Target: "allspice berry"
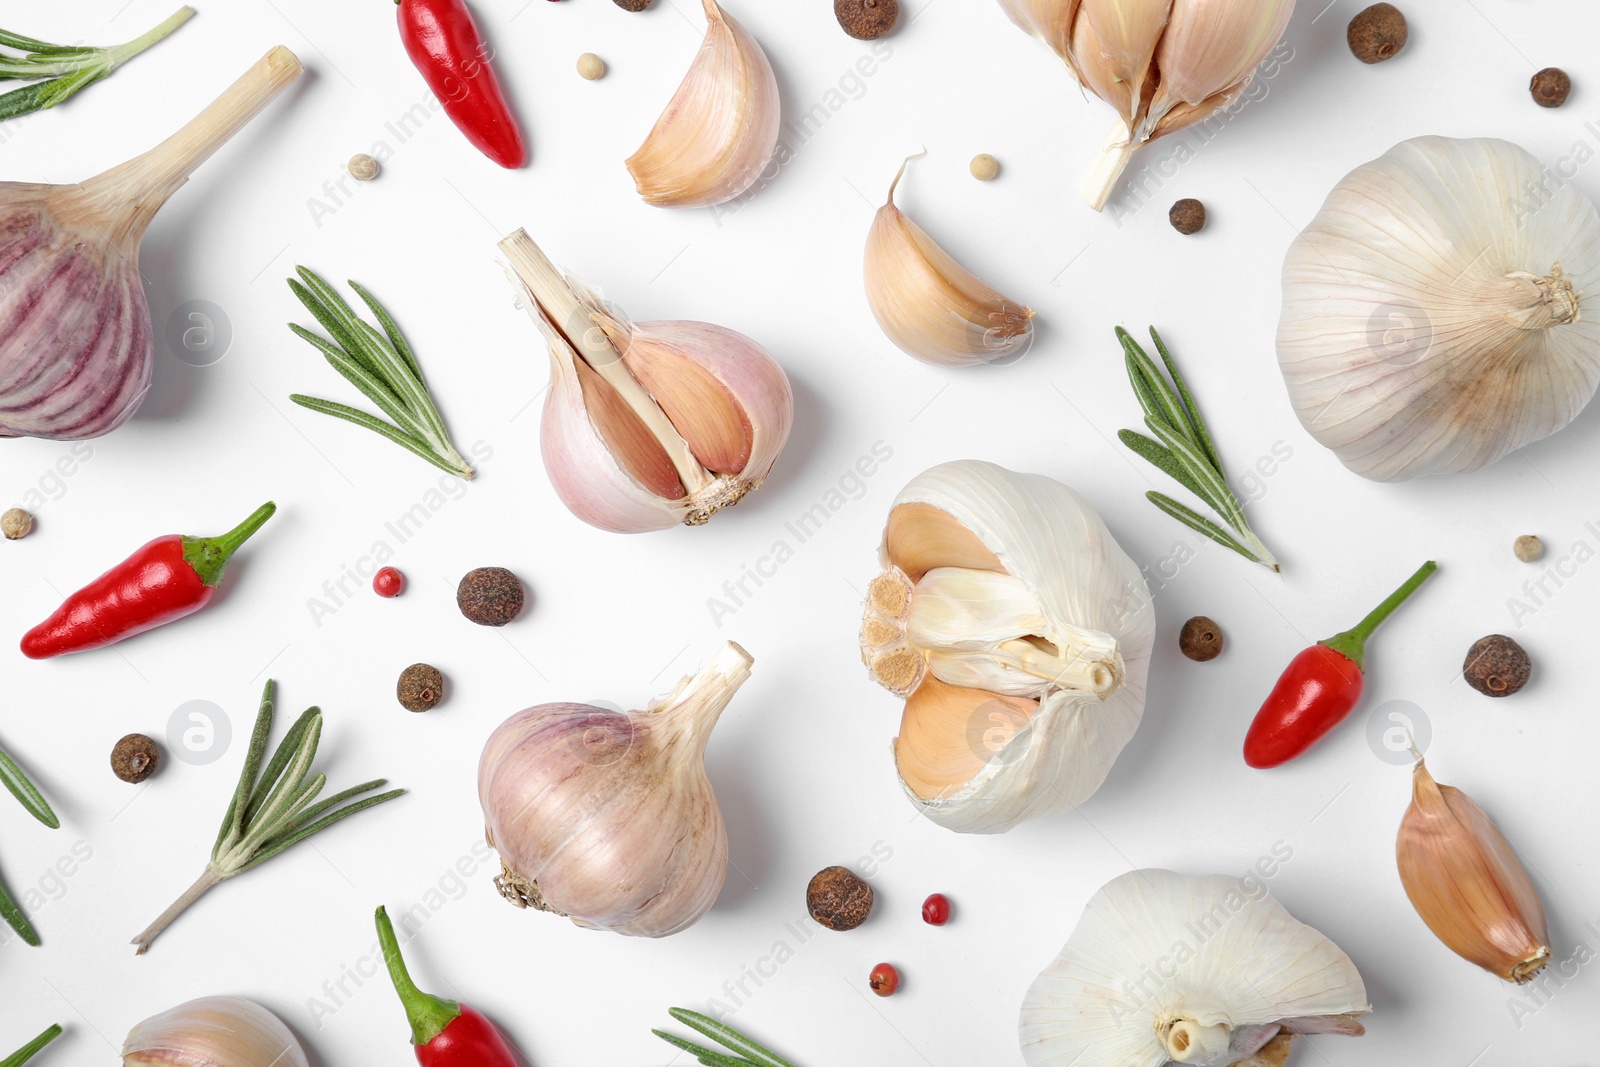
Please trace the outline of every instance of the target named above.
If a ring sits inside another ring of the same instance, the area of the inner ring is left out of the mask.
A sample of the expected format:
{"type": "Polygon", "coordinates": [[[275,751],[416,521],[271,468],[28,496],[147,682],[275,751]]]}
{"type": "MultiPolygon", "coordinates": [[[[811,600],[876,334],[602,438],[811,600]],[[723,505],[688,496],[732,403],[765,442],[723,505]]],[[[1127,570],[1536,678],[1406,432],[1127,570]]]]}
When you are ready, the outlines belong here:
{"type": "Polygon", "coordinates": [[[407,710],[415,713],[426,712],[439,704],[443,695],[443,678],[441,672],[430,664],[416,663],[406,668],[399,677],[396,692],[399,703],[407,710]]]}
{"type": "Polygon", "coordinates": [[[1205,616],[1195,616],[1186,621],[1180,632],[1179,643],[1181,652],[1192,660],[1204,662],[1216,658],[1222,651],[1224,644],[1224,636],[1221,629],[1215,621],[1205,616]]]}
{"type": "Polygon", "coordinates": [[[510,622],[521,612],[524,602],[524,594],[521,582],[512,571],[500,567],[477,568],[464,576],[458,586],[457,595],[458,606],[464,616],[475,623],[487,626],[502,626],[510,622]]]}
{"type": "Polygon", "coordinates": [[[1467,654],[1463,668],[1464,679],[1477,691],[1491,697],[1509,696],[1522,688],[1530,678],[1531,662],[1525,650],[1514,640],[1504,635],[1494,634],[1482,638],[1473,644],[1467,654]]]}
{"type": "Polygon", "coordinates": [[[1544,546],[1542,540],[1535,535],[1521,535],[1514,541],[1514,552],[1518,559],[1525,562],[1531,562],[1539,560],[1544,554],[1544,546]]]}
{"type": "Polygon", "coordinates": [[[836,865],[823,869],[812,878],[807,889],[807,910],[815,921],[830,930],[845,931],[859,927],[868,917],[873,907],[874,895],[870,885],[848,868],[836,865]]]}
{"type": "Polygon", "coordinates": [[[10,508],[0,515],[0,531],[6,539],[15,540],[26,536],[31,532],[33,525],[33,516],[27,511],[21,508],[10,508]]]}
{"type": "Polygon", "coordinates": [[[125,736],[116,743],[111,755],[111,765],[116,777],[125,782],[141,783],[152,775],[160,763],[161,751],[156,742],[146,735],[134,733],[125,736]]]}
{"type": "Polygon", "coordinates": [[[1571,79],[1561,68],[1550,67],[1541,70],[1534,75],[1530,83],[1530,91],[1535,102],[1544,108],[1554,108],[1562,106],[1566,102],[1571,90],[1571,79]]]}
{"type": "Polygon", "coordinates": [[[1201,201],[1193,198],[1184,198],[1175,202],[1169,210],[1169,222],[1180,234],[1191,235],[1200,231],[1205,226],[1207,215],[1205,207],[1201,201]]]}
{"type": "Polygon", "coordinates": [[[897,23],[899,14],[899,0],[834,0],[834,12],[839,23],[849,36],[862,40],[872,40],[883,36],[891,31],[897,23]]]}
{"type": "Polygon", "coordinates": [[[625,10],[633,12],[638,12],[647,9],[654,0],[614,0],[617,6],[625,10]]]}
{"type": "Polygon", "coordinates": [[[1385,2],[1375,4],[1358,13],[1350,22],[1347,29],[1347,42],[1353,54],[1364,63],[1372,64],[1388,60],[1400,52],[1408,41],[1408,26],[1404,15],[1393,5],[1385,2]]]}

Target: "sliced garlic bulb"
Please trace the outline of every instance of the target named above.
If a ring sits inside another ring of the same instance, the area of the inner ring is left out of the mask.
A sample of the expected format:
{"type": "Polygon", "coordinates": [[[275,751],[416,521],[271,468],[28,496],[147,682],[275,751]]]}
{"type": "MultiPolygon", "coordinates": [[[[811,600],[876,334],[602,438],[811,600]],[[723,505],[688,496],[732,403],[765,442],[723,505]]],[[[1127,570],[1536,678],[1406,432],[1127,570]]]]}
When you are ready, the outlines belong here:
{"type": "Polygon", "coordinates": [[[1343,178],[1288,252],[1283,269],[1283,306],[1277,339],[1278,360],[1297,416],[1310,434],[1362,477],[1383,481],[1476,470],[1569,424],[1600,386],[1600,213],[1572,183],[1550,181],[1549,173],[1529,152],[1502,140],[1423,137],[1406,141],[1343,178]]]}
{"type": "Polygon", "coordinates": [[[894,753],[902,785],[917,808],[938,824],[960,832],[1000,833],[1028,819],[1063,811],[1094,794],[1141,720],[1155,620],[1141,570],[1120,548],[1093,509],[1071,489],[1045,476],[1016,473],[980,460],[940,464],[913,479],[893,503],[880,551],[883,572],[870,583],[861,635],[862,656],[873,679],[906,701],[894,753]]]}
{"type": "Polygon", "coordinates": [[[894,204],[894,192],[910,160],[905,161],[891,184],[886,204],[879,209],[870,230],[865,253],[865,285],[868,302],[879,325],[896,346],[919,360],[942,366],[964,366],[991,362],[1023,354],[1032,343],[1034,311],[1005,297],[966,270],[894,204]]]}
{"type": "Polygon", "coordinates": [[[1186,876],[1157,868],[1121,874],[1095,893],[1057,959],[1030,985],[1020,1013],[1022,1055],[1030,1067],[1155,1067],[1170,1061],[1215,1066],[1280,1063],[1288,1048],[1284,1035],[1364,1033],[1359,1018],[1370,1012],[1363,981],[1350,959],[1330,939],[1295,919],[1259,885],[1224,876],[1186,876]]]}
{"type": "Polygon", "coordinates": [[[632,323],[580,282],[561,273],[522,229],[499,243],[522,286],[523,303],[548,342],[552,368],[541,433],[543,459],[557,494],[576,516],[602,529],[627,533],[664,529],[677,524],[700,525],[762,484],[786,443],[793,418],[793,393],[783,369],[757,343],[731,330],[700,322],[632,323]]]}
{"type": "Polygon", "coordinates": [[[653,206],[701,207],[722,204],[744,193],[759,177],[776,149],[781,113],[778,86],[771,65],[758,42],[714,0],[702,0],[708,25],[706,37],[687,75],[641,147],[625,162],[642,197],[653,206]]]}
{"type": "Polygon", "coordinates": [[[308,1058],[291,1031],[274,1014],[250,1000],[232,997],[209,997],[190,1001],[139,1023],[128,1034],[122,1050],[125,1067],[308,1067],[308,1058]]]}

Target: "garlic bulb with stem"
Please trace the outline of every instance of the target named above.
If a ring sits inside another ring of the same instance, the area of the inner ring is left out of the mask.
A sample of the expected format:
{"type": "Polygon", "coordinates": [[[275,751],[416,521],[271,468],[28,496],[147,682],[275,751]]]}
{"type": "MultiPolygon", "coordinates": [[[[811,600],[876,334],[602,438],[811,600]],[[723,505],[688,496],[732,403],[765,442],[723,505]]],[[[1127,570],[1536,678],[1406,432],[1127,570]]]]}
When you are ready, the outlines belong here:
{"type": "Polygon", "coordinates": [[[941,366],[966,366],[1016,357],[1027,351],[1033,340],[1033,310],[1005,297],[965,269],[895,205],[894,193],[912,157],[903,162],[890,187],[886,203],[878,210],[868,236],[864,265],[865,287],[869,304],[882,330],[896,346],[917,359],[941,366]]]}
{"type": "Polygon", "coordinates": [[[1548,925],[1536,887],[1513,848],[1483,810],[1470,797],[1454,787],[1439,785],[1428,771],[1419,752],[1413,770],[1413,798],[1402,821],[1397,841],[1397,860],[1402,884],[1415,910],[1439,940],[1458,955],[1505,980],[1521,984],[1533,980],[1551,960],[1548,925]]]}
{"type": "Polygon", "coordinates": [[[1167,870],[1145,868],[1117,876],[1096,892],[1057,958],[1032,983],[1021,1006],[1020,1035],[1023,1057],[1031,1067],[1155,1067],[1168,1062],[1216,1066],[1281,1062],[1287,1035],[1364,1033],[1360,1018],[1371,1011],[1362,979],[1348,956],[1323,934],[1293,918],[1257,881],[1228,876],[1187,876],[1167,870]]]}
{"type": "Polygon", "coordinates": [[[602,529],[626,533],[663,529],[679,524],[700,525],[762,484],[786,443],[793,418],[793,393],[783,369],[754,341],[729,329],[700,322],[631,322],[582,283],[558,270],[523,229],[499,243],[520,284],[521,302],[544,335],[552,360],[540,437],[544,462],[558,496],[577,517],[602,529]]]}
{"type": "Polygon", "coordinates": [[[692,66],[643,144],[625,163],[643,199],[652,205],[670,207],[702,207],[718,205],[738,197],[757,181],[776,149],[782,111],[775,74],[759,43],[714,0],[702,0],[708,31],[692,66]]]}
{"type": "Polygon", "coordinates": [[[1148,141],[1199,123],[1226,107],[1247,88],[1255,68],[1279,41],[1293,12],[1295,0],[999,0],[1002,7],[1018,26],[1042,40],[1064,60],[1081,85],[1111,105],[1118,113],[1078,191],[1094,210],[1102,209],[1135,150],[1148,141]]]}
{"type": "Polygon", "coordinates": [[[484,747],[479,768],[479,793],[489,844],[499,852],[503,869],[495,885],[511,903],[567,916],[577,925],[650,938],[672,935],[697,922],[711,907],[721,890],[729,863],[727,836],[722,814],[704,768],[704,751],[713,726],[750,673],[751,656],[730,641],[698,672],[644,710],[626,713],[575,703],[542,704],[515,714],[495,730],[484,747]]]}
{"type": "Polygon", "coordinates": [[[1343,178],[1289,250],[1283,268],[1283,308],[1276,341],[1279,363],[1296,415],[1310,434],[1357,474],[1380,482],[1475,470],[1565,427],[1590,400],[1600,382],[1600,213],[1573,183],[1556,182],[1532,154],[1504,140],[1425,137],[1407,140],[1343,178]]]}
{"type": "Polygon", "coordinates": [[[861,653],[873,679],[906,701],[893,752],[903,788],[920,812],[942,826],[962,832],[1000,833],[1028,819],[1065,811],[1093,795],[1141,721],[1155,622],[1153,607],[1139,567],[1123,552],[1093,509],[1075,491],[1052,479],[975,460],[938,465],[914,478],[893,503],[879,553],[883,571],[869,585],[861,638],[861,653]]]}
{"type": "Polygon", "coordinates": [[[307,1055],[289,1028],[271,1012],[247,999],[232,997],[207,997],[187,1002],[137,1024],[128,1034],[122,1049],[124,1067],[309,1067],[307,1055]]]}
{"type": "Polygon", "coordinates": [[[71,441],[99,436],[117,428],[137,411],[152,381],[153,329],[138,262],[143,234],[160,208],[198,166],[241,130],[301,74],[301,63],[289,50],[274,48],[189,124],[149,152],[77,185],[57,186],[0,182],[0,438],[26,436],[71,441]]]}

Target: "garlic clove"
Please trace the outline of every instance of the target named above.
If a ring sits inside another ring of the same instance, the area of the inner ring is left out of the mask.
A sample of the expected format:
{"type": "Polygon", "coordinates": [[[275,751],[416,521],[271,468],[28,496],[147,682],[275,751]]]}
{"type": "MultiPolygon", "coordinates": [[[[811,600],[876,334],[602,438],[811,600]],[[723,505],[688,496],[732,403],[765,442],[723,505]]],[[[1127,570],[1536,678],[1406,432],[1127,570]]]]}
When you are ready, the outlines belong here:
{"type": "Polygon", "coordinates": [[[685,490],[666,451],[637,414],[628,406],[615,389],[584,362],[578,361],[573,365],[579,380],[585,410],[609,450],[633,477],[658,497],[673,499],[683,496],[685,490]]]}
{"type": "Polygon", "coordinates": [[[308,1058],[291,1031],[275,1015],[250,1000],[232,997],[209,997],[190,1001],[139,1023],[128,1034],[122,1049],[124,1067],[308,1067],[308,1058]]]}
{"type": "Polygon", "coordinates": [[[1073,36],[1073,52],[1079,76],[1090,90],[1107,102],[1130,124],[1136,120],[1155,53],[1173,6],[1172,0],[1082,0],[1073,36]]]}
{"type": "Polygon", "coordinates": [[[1146,138],[1161,119],[1179,104],[1197,105],[1233,87],[1243,88],[1252,72],[1281,39],[1295,7],[1295,0],[1184,0],[1173,5],[1171,20],[1156,50],[1156,63],[1160,71],[1159,85],[1150,104],[1144,134],[1146,138]]]}
{"type": "Polygon", "coordinates": [[[959,792],[995,757],[1018,737],[1038,710],[1038,701],[948,684],[929,675],[906,700],[899,734],[894,743],[896,765],[903,784],[922,800],[933,800],[959,792]]]}
{"type": "Polygon", "coordinates": [[[878,210],[867,239],[864,266],[867,300],[882,330],[896,346],[919,360],[941,366],[968,366],[1018,356],[1032,344],[1032,310],[1003,296],[960,265],[894,204],[894,193],[909,160],[905,161],[891,184],[886,204],[878,210]]]}
{"type": "Polygon", "coordinates": [[[714,0],[702,0],[709,28],[690,70],[641,147],[625,162],[641,195],[650,205],[680,207],[701,207],[721,204],[740,195],[756,182],[776,149],[781,113],[778,85],[769,61],[756,40],[714,0]]]}
{"type": "Polygon", "coordinates": [[[1413,772],[1413,799],[1402,822],[1397,842],[1397,858],[1402,884],[1415,910],[1441,942],[1460,956],[1507,981],[1525,983],[1537,976],[1551,958],[1547,920],[1535,886],[1510,844],[1476,802],[1458,789],[1437,784],[1419,757],[1413,772]]]}
{"type": "MultiPolygon", "coordinates": [[[[1000,0],[1000,4],[1014,23],[1027,32],[1037,37],[1064,59],[1070,56],[1074,24],[1081,0],[1000,0]]],[[[1069,69],[1076,71],[1069,59],[1069,69]]]]}
{"type": "Polygon", "coordinates": [[[907,501],[892,508],[884,536],[884,555],[893,559],[912,581],[920,580],[931,568],[945,566],[1005,573],[1005,565],[980,537],[938,506],[918,501],[907,501]]]}
{"type": "Polygon", "coordinates": [[[697,460],[711,472],[736,475],[749,463],[754,435],[748,415],[716,377],[680,349],[660,342],[658,338],[635,338],[622,349],[624,362],[664,411],[697,460]]]}

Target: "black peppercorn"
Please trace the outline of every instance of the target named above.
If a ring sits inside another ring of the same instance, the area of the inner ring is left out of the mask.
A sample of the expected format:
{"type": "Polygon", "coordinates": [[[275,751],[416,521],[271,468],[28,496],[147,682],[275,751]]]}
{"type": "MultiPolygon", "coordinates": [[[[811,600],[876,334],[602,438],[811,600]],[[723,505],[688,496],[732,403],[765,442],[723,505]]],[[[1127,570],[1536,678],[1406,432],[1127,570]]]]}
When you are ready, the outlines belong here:
{"type": "Polygon", "coordinates": [[[407,710],[413,712],[426,712],[439,704],[443,695],[443,680],[440,670],[428,664],[416,663],[406,668],[399,677],[396,692],[399,703],[407,710]]]}
{"type": "Polygon", "coordinates": [[[1504,635],[1494,634],[1482,638],[1473,644],[1467,654],[1463,668],[1464,679],[1476,690],[1491,697],[1503,697],[1515,693],[1525,685],[1531,675],[1531,662],[1525,650],[1514,640],[1504,635]]]}
{"type": "Polygon", "coordinates": [[[1404,47],[1408,39],[1408,26],[1404,15],[1390,3],[1377,3],[1358,13],[1350,22],[1347,29],[1347,42],[1353,54],[1364,63],[1373,64],[1390,59],[1404,47]]]}
{"type": "Polygon", "coordinates": [[[154,773],[160,762],[161,750],[150,737],[140,734],[129,734],[120,739],[115,746],[111,755],[111,765],[115,774],[120,780],[131,783],[141,783],[154,773]]]}
{"type": "Polygon", "coordinates": [[[477,568],[464,576],[458,586],[457,595],[458,606],[464,616],[475,623],[488,626],[502,626],[511,621],[521,612],[524,602],[524,594],[521,582],[512,571],[500,567],[477,568]]]}
{"type": "Polygon", "coordinates": [[[1530,83],[1530,91],[1536,103],[1545,108],[1554,108],[1562,106],[1569,96],[1571,89],[1571,79],[1561,68],[1550,67],[1541,70],[1534,75],[1530,83]]]}
{"type": "Polygon", "coordinates": [[[852,37],[863,40],[876,39],[890,32],[898,22],[899,10],[898,0],[834,0],[834,11],[841,27],[852,37]]]}
{"type": "Polygon", "coordinates": [[[1182,628],[1179,639],[1180,649],[1185,656],[1196,661],[1209,661],[1219,655],[1224,646],[1224,636],[1220,627],[1206,615],[1189,618],[1182,628]]]}
{"type": "Polygon", "coordinates": [[[807,887],[807,910],[815,921],[830,930],[845,931],[859,927],[867,918],[873,908],[874,894],[869,884],[844,866],[830,866],[817,873],[807,887]]]}
{"type": "Polygon", "coordinates": [[[1205,207],[1201,201],[1191,198],[1183,198],[1174,203],[1169,211],[1169,222],[1180,234],[1191,235],[1200,231],[1205,225],[1207,216],[1205,207]]]}

